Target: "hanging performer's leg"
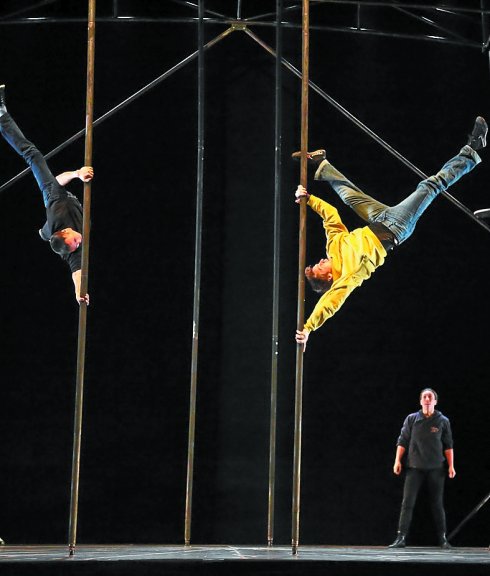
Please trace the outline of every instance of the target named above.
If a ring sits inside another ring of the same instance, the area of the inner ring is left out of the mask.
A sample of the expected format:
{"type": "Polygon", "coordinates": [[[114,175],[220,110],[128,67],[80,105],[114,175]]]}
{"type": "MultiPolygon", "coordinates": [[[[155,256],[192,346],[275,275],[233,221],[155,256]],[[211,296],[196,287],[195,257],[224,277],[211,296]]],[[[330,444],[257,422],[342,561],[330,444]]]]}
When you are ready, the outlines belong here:
{"type": "Polygon", "coordinates": [[[369,223],[379,222],[378,221],[389,207],[364,193],[331,164],[325,159],[320,164],[315,174],[315,180],[319,180],[328,182],[344,203],[350,207],[365,221],[369,223]]]}
{"type": "Polygon", "coordinates": [[[400,244],[409,238],[413,232],[417,222],[423,213],[438,195],[458,181],[461,177],[471,171],[481,160],[476,151],[466,144],[458,154],[446,163],[437,174],[421,181],[414,192],[397,205],[391,207],[381,203],[364,193],[337,170],[326,160],[321,163],[315,175],[315,179],[328,182],[346,205],[350,206],[361,218],[370,223],[380,223],[390,229],[400,244]]]}
{"type": "Polygon", "coordinates": [[[60,186],[55,177],[51,172],[41,152],[37,149],[35,145],[26,138],[16,123],[6,109],[5,92],[5,86],[0,86],[0,134],[20,156],[24,159],[26,163],[32,170],[32,172],[43,195],[44,205],[47,206],[49,201],[57,198],[59,194],[67,194],[61,186],[60,186]]]}
{"type": "MultiPolygon", "coordinates": [[[[461,177],[469,172],[482,160],[476,151],[485,147],[488,129],[486,122],[482,117],[477,117],[471,133],[468,138],[468,144],[463,147],[458,154],[446,163],[437,174],[421,181],[414,192],[404,200],[395,206],[390,207],[377,201],[363,192],[330,164],[326,159],[321,161],[316,172],[315,179],[327,181],[341,198],[343,202],[352,208],[361,218],[370,223],[380,223],[387,227],[394,235],[399,245],[411,236],[420,217],[438,195],[458,181],[461,177]]],[[[311,153],[311,160],[314,161],[315,153],[311,153]]]]}

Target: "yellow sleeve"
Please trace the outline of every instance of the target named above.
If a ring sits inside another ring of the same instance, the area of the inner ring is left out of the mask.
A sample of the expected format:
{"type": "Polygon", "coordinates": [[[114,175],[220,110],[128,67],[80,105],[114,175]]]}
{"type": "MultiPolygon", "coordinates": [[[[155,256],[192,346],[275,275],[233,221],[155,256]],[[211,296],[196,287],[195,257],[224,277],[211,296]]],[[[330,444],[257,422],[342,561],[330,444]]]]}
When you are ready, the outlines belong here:
{"type": "Polygon", "coordinates": [[[348,230],[342,221],[336,208],[323,200],[311,194],[308,200],[308,204],[323,220],[323,226],[328,236],[341,232],[348,232],[348,230]]]}
{"type": "Polygon", "coordinates": [[[304,326],[304,327],[310,331],[316,330],[320,327],[337,312],[354,289],[358,287],[363,281],[353,276],[346,278],[341,278],[334,282],[329,290],[321,296],[314,309],[304,326]]]}

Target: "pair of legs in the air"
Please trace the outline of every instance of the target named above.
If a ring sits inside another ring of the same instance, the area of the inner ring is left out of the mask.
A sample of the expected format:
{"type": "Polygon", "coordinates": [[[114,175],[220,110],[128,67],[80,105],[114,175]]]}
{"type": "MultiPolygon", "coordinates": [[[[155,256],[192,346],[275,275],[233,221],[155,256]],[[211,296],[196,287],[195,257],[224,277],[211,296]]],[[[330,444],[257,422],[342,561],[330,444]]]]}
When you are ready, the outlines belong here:
{"type": "MultiPolygon", "coordinates": [[[[413,232],[419,218],[437,196],[456,182],[464,175],[473,169],[481,160],[476,150],[486,147],[487,124],[483,118],[478,117],[468,140],[468,144],[464,146],[457,155],[443,165],[438,173],[420,182],[415,191],[402,201],[394,206],[389,206],[380,202],[364,193],[354,184],[325,159],[325,150],[319,150],[308,154],[309,160],[318,166],[315,176],[315,180],[327,181],[347,206],[351,207],[366,223],[381,223],[391,231],[399,244],[405,241],[413,232]]],[[[299,154],[295,152],[294,157],[298,158],[299,154]]]]}
{"type": "Polygon", "coordinates": [[[413,233],[417,222],[422,214],[439,194],[455,183],[464,175],[473,169],[481,160],[476,151],[466,144],[458,154],[446,163],[437,174],[420,182],[414,192],[398,204],[393,206],[389,206],[380,202],[364,193],[326,160],[321,161],[315,175],[315,180],[327,181],[346,205],[350,207],[365,221],[369,223],[380,223],[386,226],[393,233],[399,245],[413,233]]]}

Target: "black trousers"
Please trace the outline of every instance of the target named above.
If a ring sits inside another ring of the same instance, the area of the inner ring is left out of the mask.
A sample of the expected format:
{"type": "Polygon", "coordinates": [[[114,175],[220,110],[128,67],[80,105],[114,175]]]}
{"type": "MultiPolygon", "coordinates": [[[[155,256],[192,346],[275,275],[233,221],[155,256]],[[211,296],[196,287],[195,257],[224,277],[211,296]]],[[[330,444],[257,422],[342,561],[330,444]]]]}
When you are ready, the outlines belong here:
{"type": "Polygon", "coordinates": [[[403,500],[402,502],[398,529],[400,533],[407,534],[412,520],[413,510],[420,490],[423,484],[426,483],[429,491],[431,509],[434,519],[438,536],[446,533],[446,518],[443,503],[443,496],[446,473],[444,466],[439,468],[424,470],[412,468],[407,468],[404,486],[403,500]]]}

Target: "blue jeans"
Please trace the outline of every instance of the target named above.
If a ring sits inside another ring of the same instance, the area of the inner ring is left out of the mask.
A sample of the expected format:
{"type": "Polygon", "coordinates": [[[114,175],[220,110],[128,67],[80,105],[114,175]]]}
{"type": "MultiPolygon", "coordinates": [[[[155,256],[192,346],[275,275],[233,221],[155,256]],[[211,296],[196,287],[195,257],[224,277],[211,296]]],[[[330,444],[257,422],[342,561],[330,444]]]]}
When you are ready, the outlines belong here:
{"type": "Polygon", "coordinates": [[[327,181],[346,205],[350,207],[364,220],[369,223],[380,223],[386,226],[393,233],[399,245],[412,235],[419,218],[437,196],[456,182],[464,175],[472,170],[481,160],[478,154],[471,147],[466,145],[461,149],[459,153],[445,164],[437,174],[420,182],[415,191],[397,205],[391,206],[383,204],[364,193],[326,160],[321,163],[315,175],[315,180],[327,181]]]}
{"type": "Polygon", "coordinates": [[[69,194],[57,181],[51,172],[43,156],[33,143],[28,141],[8,112],[0,117],[0,132],[2,136],[10,145],[25,161],[32,170],[32,172],[42,193],[45,207],[47,207],[49,202],[57,199],[62,196],[69,194]]]}
{"type": "Polygon", "coordinates": [[[427,486],[429,493],[431,507],[438,536],[446,533],[446,518],[443,503],[443,495],[446,471],[444,467],[439,468],[424,470],[413,468],[407,468],[404,486],[404,490],[399,521],[398,531],[402,534],[406,535],[409,529],[412,519],[413,511],[418,494],[423,483],[427,481],[427,486]]]}

